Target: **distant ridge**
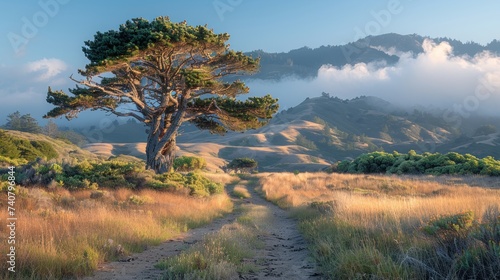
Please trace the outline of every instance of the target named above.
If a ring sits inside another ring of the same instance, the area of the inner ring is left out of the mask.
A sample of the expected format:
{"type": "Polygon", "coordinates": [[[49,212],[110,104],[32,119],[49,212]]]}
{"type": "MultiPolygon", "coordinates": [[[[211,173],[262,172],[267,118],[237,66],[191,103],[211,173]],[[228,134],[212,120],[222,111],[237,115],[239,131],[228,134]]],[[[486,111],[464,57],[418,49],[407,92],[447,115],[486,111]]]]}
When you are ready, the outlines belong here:
{"type": "MultiPolygon", "coordinates": [[[[229,133],[225,136],[213,135],[205,131],[201,131],[189,124],[184,124],[177,142],[179,150],[178,155],[194,155],[204,157],[209,164],[209,169],[215,170],[235,158],[248,157],[258,160],[260,171],[316,171],[324,168],[337,161],[352,158],[364,153],[379,151],[406,153],[412,149],[418,152],[443,153],[453,151],[464,154],[469,153],[481,158],[489,155],[500,159],[500,134],[497,132],[475,135],[474,131],[485,124],[500,124],[499,119],[484,119],[480,117],[471,117],[459,131],[447,123],[440,117],[439,112],[431,113],[418,110],[408,112],[382,99],[371,96],[363,96],[351,99],[341,99],[325,93],[318,97],[306,99],[298,105],[277,114],[268,125],[257,130],[251,130],[244,133],[229,133]]],[[[88,150],[108,156],[117,155],[122,153],[144,158],[144,144],[132,143],[119,143],[113,134],[104,134],[103,142],[85,146],[88,150]]],[[[140,125],[130,126],[124,124],[116,128],[117,132],[125,131],[132,135],[144,135],[144,129],[140,125]]]]}
{"type": "Polygon", "coordinates": [[[285,53],[269,53],[262,50],[256,50],[245,54],[261,58],[261,70],[257,73],[249,78],[254,79],[278,80],[285,77],[294,76],[300,78],[311,78],[316,76],[319,68],[323,65],[329,64],[334,66],[341,67],[347,64],[366,63],[380,61],[384,61],[390,65],[398,62],[399,58],[396,54],[391,54],[387,53],[388,49],[398,52],[410,52],[416,55],[423,52],[422,44],[425,39],[430,39],[437,43],[445,41],[450,43],[454,50],[454,54],[459,56],[464,55],[473,56],[484,51],[489,51],[493,53],[500,54],[500,41],[494,40],[484,46],[474,42],[463,42],[449,38],[432,38],[415,34],[403,35],[393,33],[374,36],[369,36],[354,42],[343,45],[333,46],[322,46],[314,49],[306,47],[299,48],[285,53]]]}

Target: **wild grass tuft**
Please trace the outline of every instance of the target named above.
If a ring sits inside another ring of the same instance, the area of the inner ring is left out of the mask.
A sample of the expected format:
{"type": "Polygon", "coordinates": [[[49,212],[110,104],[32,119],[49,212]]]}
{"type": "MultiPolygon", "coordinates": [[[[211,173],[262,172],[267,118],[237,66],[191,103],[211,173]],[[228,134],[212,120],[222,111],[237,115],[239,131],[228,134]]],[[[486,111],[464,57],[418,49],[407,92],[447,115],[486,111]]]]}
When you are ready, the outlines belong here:
{"type": "Polygon", "coordinates": [[[246,187],[242,185],[239,185],[235,186],[232,192],[234,196],[235,196],[241,199],[244,198],[250,198],[251,196],[251,195],[246,187]]]}

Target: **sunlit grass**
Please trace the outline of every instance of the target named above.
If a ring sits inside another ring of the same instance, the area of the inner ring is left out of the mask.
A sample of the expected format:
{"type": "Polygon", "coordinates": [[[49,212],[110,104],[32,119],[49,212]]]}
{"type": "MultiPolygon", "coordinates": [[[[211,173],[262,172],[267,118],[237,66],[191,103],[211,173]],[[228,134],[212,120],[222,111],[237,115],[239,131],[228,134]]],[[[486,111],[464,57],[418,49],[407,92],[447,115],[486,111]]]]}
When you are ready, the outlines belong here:
{"type": "Polygon", "coordinates": [[[500,250],[500,216],[495,218],[500,202],[500,189],[489,189],[488,181],[480,177],[458,178],[439,178],[441,183],[433,182],[429,176],[420,181],[418,177],[400,178],[396,177],[337,174],[283,174],[259,174],[261,189],[266,198],[285,208],[291,208],[295,215],[300,221],[300,227],[304,235],[311,243],[311,249],[326,276],[333,279],[380,278],[385,279],[414,279],[472,277],[490,277],[498,270],[500,255],[495,256],[500,250]],[[455,243],[447,241],[451,233],[430,236],[422,230],[431,220],[442,219],[466,212],[475,214],[474,227],[456,233],[455,243]],[[471,187],[464,184],[481,185],[484,187],[471,187]],[[479,265],[474,260],[480,259],[479,265]]]}
{"type": "Polygon", "coordinates": [[[238,186],[235,186],[232,192],[234,196],[238,197],[239,198],[250,198],[251,196],[251,195],[246,187],[241,185],[236,185],[238,186]]]}
{"type": "MultiPolygon", "coordinates": [[[[16,250],[16,279],[61,279],[65,277],[76,277],[90,274],[101,262],[120,259],[131,253],[143,251],[150,246],[157,245],[190,228],[208,223],[213,219],[231,211],[233,206],[227,195],[223,194],[205,198],[197,198],[177,194],[147,190],[135,192],[127,189],[103,191],[89,191],[69,192],[63,189],[50,191],[35,189],[23,189],[17,200],[17,223],[16,241],[19,245],[16,250]]],[[[0,265],[4,278],[7,270],[5,262],[0,265]]],[[[6,252],[8,245],[4,242],[0,244],[1,251],[6,252]]],[[[6,241],[8,232],[2,231],[0,238],[6,241]]],[[[1,205],[6,207],[6,195],[0,199],[1,205]]],[[[6,210],[0,213],[0,219],[6,220],[6,210]]]]}

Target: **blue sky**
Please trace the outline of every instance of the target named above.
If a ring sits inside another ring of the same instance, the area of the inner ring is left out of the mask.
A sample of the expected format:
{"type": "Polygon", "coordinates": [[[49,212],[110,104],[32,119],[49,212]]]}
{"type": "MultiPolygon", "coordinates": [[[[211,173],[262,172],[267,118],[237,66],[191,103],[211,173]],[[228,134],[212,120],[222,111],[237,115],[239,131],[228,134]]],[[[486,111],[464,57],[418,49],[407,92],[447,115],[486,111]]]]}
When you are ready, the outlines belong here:
{"type": "Polygon", "coordinates": [[[175,0],[152,1],[113,0],[105,1],[49,0],[3,1],[0,5],[1,16],[0,33],[0,93],[0,125],[7,111],[17,107],[23,114],[32,110],[37,117],[51,107],[45,101],[46,88],[49,84],[61,89],[69,87],[68,73],[76,73],[78,68],[83,68],[87,61],[81,50],[84,41],[91,39],[96,32],[115,29],[129,18],[142,17],[150,20],[158,16],[167,15],[174,21],[187,20],[190,25],[207,25],[217,31],[231,34],[230,46],[236,50],[249,51],[259,49],[272,52],[287,51],[305,46],[337,45],[353,41],[364,35],[375,35],[393,32],[404,34],[416,33],[433,37],[448,37],[465,41],[474,41],[485,44],[494,39],[500,39],[500,18],[497,14],[500,9],[500,1],[491,0],[481,1],[380,0],[368,1],[355,0],[349,1],[318,0],[314,1],[284,0],[267,1],[263,0],[175,0]]]}

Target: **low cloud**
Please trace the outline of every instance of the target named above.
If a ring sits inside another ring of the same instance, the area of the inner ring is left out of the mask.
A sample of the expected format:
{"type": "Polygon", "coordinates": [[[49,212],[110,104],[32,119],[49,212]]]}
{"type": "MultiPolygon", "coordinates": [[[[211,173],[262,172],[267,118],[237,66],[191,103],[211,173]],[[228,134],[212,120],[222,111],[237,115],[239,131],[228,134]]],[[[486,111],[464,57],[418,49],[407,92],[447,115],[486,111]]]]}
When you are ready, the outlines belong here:
{"type": "Polygon", "coordinates": [[[31,62],[26,65],[26,72],[36,75],[35,80],[41,82],[48,81],[54,78],[67,69],[67,65],[61,60],[53,58],[50,59],[44,58],[43,59],[31,62]]]}
{"type": "Polygon", "coordinates": [[[253,92],[269,93],[279,98],[283,109],[296,105],[307,97],[313,97],[320,96],[321,92],[327,92],[334,96],[342,98],[352,98],[363,95],[376,96],[398,105],[410,107],[419,106],[442,108],[465,107],[478,112],[497,112],[500,105],[500,57],[485,52],[472,57],[460,56],[454,56],[452,47],[446,42],[436,44],[430,40],[426,40],[423,44],[424,52],[416,56],[408,53],[401,54],[399,62],[394,65],[387,65],[383,63],[362,63],[340,67],[325,65],[320,68],[316,78],[309,80],[287,79],[281,82],[251,81],[248,84],[253,92]]]}

